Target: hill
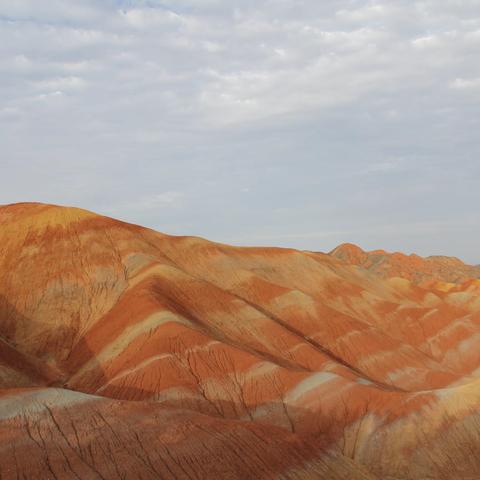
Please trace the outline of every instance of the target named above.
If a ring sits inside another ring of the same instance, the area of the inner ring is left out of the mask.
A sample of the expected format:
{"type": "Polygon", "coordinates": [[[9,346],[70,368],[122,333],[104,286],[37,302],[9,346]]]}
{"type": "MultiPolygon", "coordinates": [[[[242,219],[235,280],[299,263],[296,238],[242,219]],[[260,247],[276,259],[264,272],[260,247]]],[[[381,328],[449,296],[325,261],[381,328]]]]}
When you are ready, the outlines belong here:
{"type": "Polygon", "coordinates": [[[78,209],[39,204],[17,204],[0,207],[0,438],[4,439],[0,453],[0,478],[102,478],[192,478],[439,479],[472,479],[480,472],[480,461],[474,453],[480,444],[480,284],[474,269],[451,259],[425,259],[366,252],[348,245],[327,254],[276,248],[239,248],[192,237],[171,236],[78,209]]]}

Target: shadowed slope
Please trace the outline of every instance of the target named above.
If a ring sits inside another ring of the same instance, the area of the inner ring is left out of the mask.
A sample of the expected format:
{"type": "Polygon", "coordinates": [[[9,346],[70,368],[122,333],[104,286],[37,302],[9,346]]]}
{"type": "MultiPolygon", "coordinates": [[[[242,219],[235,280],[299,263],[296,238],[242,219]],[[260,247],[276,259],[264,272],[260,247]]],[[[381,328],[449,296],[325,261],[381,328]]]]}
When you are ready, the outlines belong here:
{"type": "Polygon", "coordinates": [[[10,463],[1,462],[0,475],[6,480],[17,478],[82,478],[103,479],[116,478],[166,479],[226,478],[341,479],[354,478],[368,480],[374,478],[341,455],[326,455],[320,460],[314,448],[297,436],[280,429],[250,422],[227,421],[198,414],[162,408],[151,403],[118,402],[62,390],[50,389],[6,392],[0,400],[2,438],[6,443],[2,450],[2,459],[11,458],[10,463]]]}

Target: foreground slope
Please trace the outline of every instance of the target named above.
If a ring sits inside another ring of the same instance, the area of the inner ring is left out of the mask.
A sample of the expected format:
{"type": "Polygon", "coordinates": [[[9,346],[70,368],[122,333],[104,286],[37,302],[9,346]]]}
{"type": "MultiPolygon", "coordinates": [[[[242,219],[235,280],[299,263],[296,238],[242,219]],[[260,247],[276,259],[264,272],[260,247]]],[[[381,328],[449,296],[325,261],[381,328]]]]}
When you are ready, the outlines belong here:
{"type": "Polygon", "coordinates": [[[372,273],[343,257],[287,249],[230,247],[193,237],[174,237],[77,209],[38,204],[20,204],[0,207],[0,435],[8,440],[0,451],[3,478],[37,478],[43,474],[66,478],[256,478],[476,478],[480,463],[472,453],[480,446],[477,412],[480,401],[480,283],[474,278],[448,278],[431,274],[428,282],[372,273]]]}

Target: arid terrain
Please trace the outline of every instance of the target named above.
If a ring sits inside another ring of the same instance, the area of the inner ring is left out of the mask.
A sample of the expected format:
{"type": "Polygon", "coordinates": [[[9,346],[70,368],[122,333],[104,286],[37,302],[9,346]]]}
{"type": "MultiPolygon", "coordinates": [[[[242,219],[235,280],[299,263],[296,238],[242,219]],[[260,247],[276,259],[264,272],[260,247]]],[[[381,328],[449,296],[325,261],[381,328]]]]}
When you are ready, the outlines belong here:
{"type": "Polygon", "coordinates": [[[347,243],[327,254],[279,248],[229,246],[194,237],[171,236],[75,208],[28,203],[0,206],[0,479],[257,479],[472,480],[480,477],[480,267],[469,266],[454,258],[368,252],[347,243]]]}

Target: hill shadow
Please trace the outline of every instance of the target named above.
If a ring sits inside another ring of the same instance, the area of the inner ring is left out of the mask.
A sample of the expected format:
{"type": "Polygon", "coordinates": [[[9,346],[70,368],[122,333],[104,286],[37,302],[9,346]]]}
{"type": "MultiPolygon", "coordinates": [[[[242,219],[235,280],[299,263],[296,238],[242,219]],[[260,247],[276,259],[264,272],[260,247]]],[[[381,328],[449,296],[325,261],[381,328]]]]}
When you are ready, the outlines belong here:
{"type": "MultiPolygon", "coordinates": [[[[32,386],[39,386],[67,388],[67,380],[71,374],[69,370],[67,360],[73,348],[80,348],[89,359],[95,359],[94,355],[83,337],[77,338],[78,332],[73,328],[67,325],[48,329],[45,323],[27,316],[20,312],[16,306],[4,295],[0,293],[0,364],[1,364],[20,373],[18,385],[14,383],[4,385],[0,382],[0,388],[13,388],[25,386],[25,381],[20,381],[21,373],[31,379],[32,386]]],[[[102,370],[98,361],[95,366],[98,370],[102,370]]]]}

